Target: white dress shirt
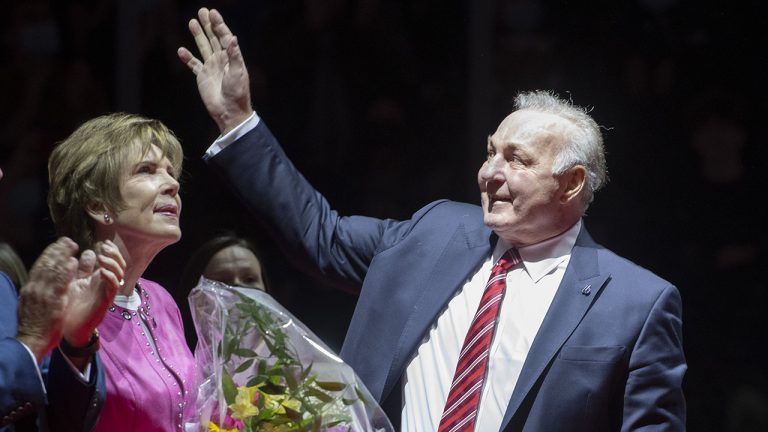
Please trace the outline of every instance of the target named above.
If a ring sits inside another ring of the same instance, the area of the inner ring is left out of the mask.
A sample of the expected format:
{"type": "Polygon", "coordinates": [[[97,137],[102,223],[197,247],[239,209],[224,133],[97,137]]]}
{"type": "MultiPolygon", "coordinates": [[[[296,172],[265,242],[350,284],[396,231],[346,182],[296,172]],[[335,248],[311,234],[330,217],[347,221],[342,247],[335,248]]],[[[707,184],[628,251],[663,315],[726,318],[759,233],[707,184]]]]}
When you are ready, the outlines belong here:
{"type": "Polygon", "coordinates": [[[220,135],[206,151],[203,157],[204,161],[213,157],[229,145],[256,127],[260,121],[260,117],[254,111],[249,118],[248,118],[239,125],[234,128],[225,135],[220,135]]]}
{"type": "MultiPolygon", "coordinates": [[[[508,272],[506,293],[503,299],[494,339],[491,346],[489,367],[482,393],[475,431],[499,431],[506,409],[531,346],[549,308],[563,276],[581,226],[579,222],[563,234],[538,244],[518,249],[523,261],[508,272]]],[[[491,255],[455,295],[433,325],[406,368],[403,387],[402,432],[428,432],[437,430],[448,395],[462,345],[481,298],[493,266],[510,246],[500,239],[491,255]]]]}

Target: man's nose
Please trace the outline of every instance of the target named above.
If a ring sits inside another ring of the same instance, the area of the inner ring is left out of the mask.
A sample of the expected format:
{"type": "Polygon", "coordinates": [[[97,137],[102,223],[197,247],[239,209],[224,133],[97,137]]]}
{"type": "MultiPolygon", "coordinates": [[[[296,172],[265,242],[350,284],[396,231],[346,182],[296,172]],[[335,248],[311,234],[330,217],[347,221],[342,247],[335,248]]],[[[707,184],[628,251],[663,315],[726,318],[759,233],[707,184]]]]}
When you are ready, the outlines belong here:
{"type": "Polygon", "coordinates": [[[481,176],[483,180],[488,181],[494,180],[503,181],[502,169],[505,163],[503,159],[500,155],[496,155],[489,159],[481,170],[481,176]]]}

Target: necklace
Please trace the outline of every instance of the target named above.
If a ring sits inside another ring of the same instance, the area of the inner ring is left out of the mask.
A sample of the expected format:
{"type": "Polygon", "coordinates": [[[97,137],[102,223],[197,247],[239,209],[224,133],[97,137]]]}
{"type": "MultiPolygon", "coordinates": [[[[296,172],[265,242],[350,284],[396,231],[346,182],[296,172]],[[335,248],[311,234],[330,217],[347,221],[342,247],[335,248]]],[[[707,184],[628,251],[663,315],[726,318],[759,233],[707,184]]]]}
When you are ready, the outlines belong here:
{"type": "Polygon", "coordinates": [[[121,316],[126,320],[131,320],[134,316],[138,316],[147,326],[150,322],[153,328],[157,328],[156,322],[153,316],[151,316],[150,312],[149,293],[137,282],[135,289],[139,296],[140,300],[140,304],[136,311],[132,311],[123,307],[113,304],[109,309],[110,312],[116,312],[119,308],[121,316]]]}

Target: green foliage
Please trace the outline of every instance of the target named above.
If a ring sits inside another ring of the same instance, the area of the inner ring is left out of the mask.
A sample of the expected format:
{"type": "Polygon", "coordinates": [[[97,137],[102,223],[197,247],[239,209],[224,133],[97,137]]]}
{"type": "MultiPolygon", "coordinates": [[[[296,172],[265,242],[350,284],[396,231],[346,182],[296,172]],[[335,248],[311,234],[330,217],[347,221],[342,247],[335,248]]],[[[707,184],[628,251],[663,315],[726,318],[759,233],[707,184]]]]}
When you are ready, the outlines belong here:
{"type": "Polygon", "coordinates": [[[349,425],[353,419],[347,414],[348,406],[363,398],[358,389],[341,382],[318,380],[311,363],[304,367],[281,324],[268,308],[237,292],[241,300],[231,312],[218,352],[228,369],[223,372],[222,387],[225,399],[231,414],[245,423],[245,430],[251,432],[261,431],[269,424],[268,430],[283,431],[316,431],[321,432],[335,426],[349,425]],[[262,358],[250,347],[240,345],[242,340],[254,340],[254,334],[269,350],[269,358],[262,358]],[[233,375],[248,373],[244,385],[238,386],[233,379],[233,375]],[[243,394],[253,394],[253,400],[243,401],[242,396],[238,399],[239,390],[243,394]]]}

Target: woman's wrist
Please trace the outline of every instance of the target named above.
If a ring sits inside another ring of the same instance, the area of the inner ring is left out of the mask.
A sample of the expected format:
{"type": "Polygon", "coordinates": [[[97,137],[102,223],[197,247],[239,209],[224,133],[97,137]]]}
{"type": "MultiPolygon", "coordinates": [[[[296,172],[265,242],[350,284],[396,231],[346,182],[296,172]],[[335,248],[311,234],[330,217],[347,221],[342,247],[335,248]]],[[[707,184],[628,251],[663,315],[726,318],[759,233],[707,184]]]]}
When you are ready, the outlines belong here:
{"type": "Polygon", "coordinates": [[[99,350],[100,345],[99,332],[95,327],[88,338],[84,343],[80,337],[78,340],[69,341],[66,337],[61,340],[59,347],[62,352],[69,357],[82,358],[89,357],[99,350]]]}

